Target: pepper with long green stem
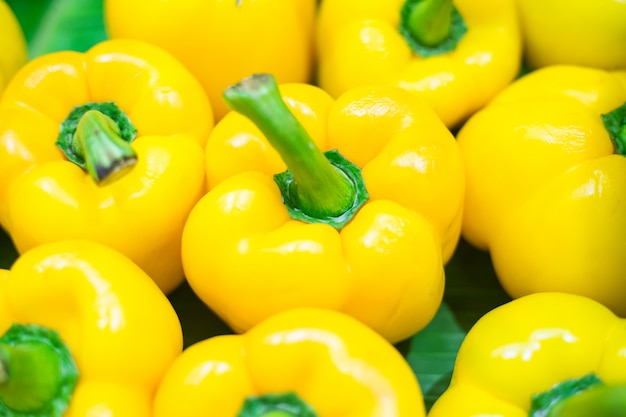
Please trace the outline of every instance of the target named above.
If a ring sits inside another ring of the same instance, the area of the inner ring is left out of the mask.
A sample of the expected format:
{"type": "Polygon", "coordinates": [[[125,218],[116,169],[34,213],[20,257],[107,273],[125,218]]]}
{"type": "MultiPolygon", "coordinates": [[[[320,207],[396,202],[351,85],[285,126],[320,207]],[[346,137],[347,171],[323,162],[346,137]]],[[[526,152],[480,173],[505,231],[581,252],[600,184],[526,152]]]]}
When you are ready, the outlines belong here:
{"type": "Polygon", "coordinates": [[[399,88],[379,86],[354,90],[335,101],[319,87],[306,84],[285,84],[277,87],[271,76],[258,74],[225,91],[225,100],[236,109],[219,122],[205,147],[208,193],[197,203],[187,219],[183,233],[182,250],[185,275],[193,291],[237,331],[243,331],[272,314],[297,306],[320,307],[342,311],[363,321],[392,341],[399,341],[415,333],[430,320],[440,305],[443,288],[443,264],[450,258],[459,237],[464,170],[455,138],[425,103],[399,88]],[[385,275],[384,291],[377,283],[385,275]]]}
{"type": "Polygon", "coordinates": [[[347,223],[361,206],[367,201],[368,195],[359,168],[335,152],[327,156],[322,153],[299,122],[286,106],[281,96],[274,78],[268,74],[257,74],[244,79],[238,84],[225,90],[224,95],[225,100],[230,107],[252,120],[262,132],[287,165],[289,172],[275,176],[284,200],[294,218],[324,222],[340,228],[347,223]]]}

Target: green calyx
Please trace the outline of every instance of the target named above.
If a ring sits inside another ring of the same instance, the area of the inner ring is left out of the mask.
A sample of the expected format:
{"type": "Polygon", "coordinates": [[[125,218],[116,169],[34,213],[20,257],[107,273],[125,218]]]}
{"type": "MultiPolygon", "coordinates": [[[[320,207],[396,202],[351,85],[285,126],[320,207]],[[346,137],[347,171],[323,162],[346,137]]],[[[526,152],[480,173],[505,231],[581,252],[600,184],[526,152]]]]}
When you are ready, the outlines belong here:
{"type": "Polygon", "coordinates": [[[0,339],[0,415],[6,417],[61,417],[67,408],[79,376],[77,367],[69,350],[55,331],[40,326],[14,324],[0,339]]]}
{"type": "Polygon", "coordinates": [[[114,102],[104,102],[102,103],[90,103],[75,107],[61,125],[60,133],[57,138],[56,144],[70,161],[87,171],[97,185],[105,185],[122,176],[137,163],[137,155],[130,145],[135,136],[137,131],[128,118],[114,102]]]}
{"type": "Polygon", "coordinates": [[[283,394],[270,394],[246,398],[246,399],[237,417],[317,417],[316,412],[295,393],[287,393],[283,394]]]}
{"type": "Polygon", "coordinates": [[[465,21],[450,0],[406,0],[401,10],[401,16],[399,30],[413,51],[421,57],[428,57],[447,53],[454,50],[467,31],[465,21]]]}
{"type": "Polygon", "coordinates": [[[626,157],[626,102],[624,104],[612,111],[601,116],[605,127],[607,130],[613,142],[617,153],[626,157]]]}
{"type": "Polygon", "coordinates": [[[322,153],[283,101],[274,77],[268,74],[256,74],[244,79],[239,83],[226,89],[224,93],[224,99],[231,108],[250,119],[261,130],[288,167],[287,171],[276,175],[275,180],[282,194],[283,200],[291,217],[305,222],[329,224],[339,230],[348,223],[369,197],[359,168],[345,159],[336,150],[322,153]]]}
{"type": "Polygon", "coordinates": [[[529,417],[623,417],[626,413],[626,385],[616,386],[606,386],[595,374],[591,373],[580,378],[574,378],[555,385],[547,391],[533,396],[529,417]]]}

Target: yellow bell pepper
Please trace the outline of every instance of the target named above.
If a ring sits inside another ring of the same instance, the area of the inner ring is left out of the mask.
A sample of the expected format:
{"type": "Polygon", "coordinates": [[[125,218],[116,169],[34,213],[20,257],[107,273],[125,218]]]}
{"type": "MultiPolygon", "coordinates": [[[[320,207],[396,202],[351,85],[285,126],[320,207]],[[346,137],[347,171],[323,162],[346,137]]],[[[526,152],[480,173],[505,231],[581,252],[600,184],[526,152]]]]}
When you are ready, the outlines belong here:
{"type": "Polygon", "coordinates": [[[4,0],[0,0],[0,95],[12,77],[26,62],[28,57],[25,37],[21,27],[17,19],[12,10],[4,0]]]}
{"type": "Polygon", "coordinates": [[[319,87],[301,84],[276,85],[271,76],[257,74],[226,90],[225,97],[234,110],[217,124],[206,146],[207,176],[210,190],[191,211],[183,232],[183,265],[187,280],[197,295],[236,331],[244,331],[276,312],[300,306],[335,309],[356,317],[395,343],[410,336],[428,324],[440,305],[444,286],[444,264],[451,257],[460,236],[464,182],[462,159],[453,135],[428,107],[411,94],[396,87],[366,87],[350,91],[335,101],[319,87]]]}
{"type": "Polygon", "coordinates": [[[622,0],[597,0],[592,2],[584,0],[517,0],[520,24],[522,30],[526,63],[532,69],[553,65],[565,64],[587,66],[609,70],[626,69],[626,3],[622,0]]]}
{"type": "Polygon", "coordinates": [[[182,329],[176,313],[169,301],[149,277],[126,257],[111,248],[94,242],[77,240],[56,242],[40,246],[19,256],[10,269],[0,271],[0,416],[57,417],[152,417],[153,397],[159,382],[171,364],[182,352],[182,329]]]}
{"type": "Polygon", "coordinates": [[[457,137],[465,162],[467,182],[462,235],[473,245],[490,251],[496,273],[505,290],[514,298],[534,292],[549,291],[569,292],[587,296],[604,304],[620,315],[626,314],[626,267],[623,257],[622,240],[626,233],[626,129],[626,85],[618,79],[626,74],[575,66],[551,66],[534,71],[518,80],[504,91],[488,106],[473,116],[458,133],[457,137]]]}
{"type": "Polygon", "coordinates": [[[563,293],[537,293],[514,300],[487,313],[470,329],[459,350],[450,385],[429,410],[428,417],[541,417],[622,416],[625,408],[624,386],[626,382],[626,320],[618,317],[602,305],[582,296],[563,293]],[[604,402],[597,398],[579,402],[583,389],[598,385],[600,381],[608,387],[616,388],[616,400],[621,401],[618,413],[604,415],[601,411],[604,402]],[[568,396],[579,392],[574,398],[568,396]]]}
{"type": "Polygon", "coordinates": [[[368,0],[325,0],[321,3],[316,28],[318,65],[318,84],[335,97],[352,88],[367,84],[395,85],[412,92],[427,102],[448,127],[455,127],[480,108],[515,78],[521,67],[521,37],[514,0],[396,0],[390,1],[368,0]]]}
{"type": "Polygon", "coordinates": [[[418,417],[426,415],[419,385],[409,365],[394,347],[373,331],[355,319],[335,311],[303,308],[286,311],[275,315],[258,324],[243,335],[222,335],[201,341],[187,348],[168,369],[159,386],[155,398],[154,417],[200,417],[218,414],[225,417],[270,417],[310,417],[353,416],[418,417]]]}
{"type": "Polygon", "coordinates": [[[133,40],[113,40],[100,43],[85,53],[67,51],[48,54],[32,60],[15,76],[7,88],[0,104],[0,222],[10,236],[19,252],[50,241],[77,238],[85,238],[107,244],[128,256],[151,276],[165,292],[169,292],[184,280],[180,255],[180,239],[184,222],[193,205],[205,193],[204,146],[214,122],[209,101],[196,79],[173,56],[154,46],[133,40]]]}
{"type": "Polygon", "coordinates": [[[313,31],[317,0],[198,0],[176,1],[146,0],[105,0],[104,7],[106,28],[111,38],[132,38],[147,41],[167,50],[178,58],[196,77],[202,84],[210,100],[218,121],[229,111],[222,99],[223,90],[249,74],[263,72],[272,73],[280,83],[311,81],[314,62],[313,31]]]}

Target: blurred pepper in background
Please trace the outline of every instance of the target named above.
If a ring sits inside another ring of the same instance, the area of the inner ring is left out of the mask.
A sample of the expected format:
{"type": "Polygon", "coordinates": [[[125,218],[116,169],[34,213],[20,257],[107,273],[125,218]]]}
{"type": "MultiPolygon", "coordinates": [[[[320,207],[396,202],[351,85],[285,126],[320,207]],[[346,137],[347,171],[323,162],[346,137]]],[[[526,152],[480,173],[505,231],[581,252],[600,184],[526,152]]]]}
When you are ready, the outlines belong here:
{"type": "Polygon", "coordinates": [[[111,38],[132,38],[147,41],[165,49],[174,55],[193,73],[203,86],[219,121],[229,111],[222,99],[223,90],[249,74],[258,73],[272,73],[280,83],[293,82],[310,82],[313,71],[313,28],[317,4],[316,0],[231,0],[183,0],[173,1],[151,0],[104,0],[106,29],[111,38]]]}
{"type": "Polygon", "coordinates": [[[524,44],[524,52],[526,63],[532,70],[546,66],[562,64],[587,66],[609,70],[626,69],[626,3],[622,0],[516,0],[518,9],[524,44]]]}
{"type": "Polygon", "coordinates": [[[12,77],[18,70],[21,66],[25,64],[28,58],[26,41],[21,27],[12,10],[4,0],[0,0],[0,96],[12,77]]]}

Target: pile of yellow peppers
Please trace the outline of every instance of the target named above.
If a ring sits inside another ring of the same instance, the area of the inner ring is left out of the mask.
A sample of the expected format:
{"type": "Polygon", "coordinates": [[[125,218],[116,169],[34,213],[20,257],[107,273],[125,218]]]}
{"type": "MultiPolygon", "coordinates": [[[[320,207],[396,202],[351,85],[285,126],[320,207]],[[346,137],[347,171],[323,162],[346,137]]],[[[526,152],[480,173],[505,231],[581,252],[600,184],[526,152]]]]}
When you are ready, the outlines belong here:
{"type": "Polygon", "coordinates": [[[65,50],[29,58],[24,33],[10,6],[0,0],[0,225],[19,253],[10,268],[0,270],[0,416],[13,417],[446,417],[626,416],[626,265],[622,240],[626,233],[626,4],[621,0],[255,0],[103,0],[102,9],[108,38],[81,52],[65,50]],[[441,307],[446,286],[445,269],[461,240],[488,253],[499,282],[511,300],[482,316],[464,337],[448,389],[427,409],[416,373],[394,345],[422,332],[441,307]],[[233,332],[184,345],[182,323],[168,296],[184,282],[233,332]]]}

